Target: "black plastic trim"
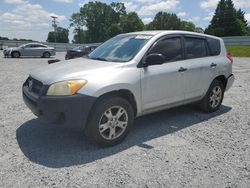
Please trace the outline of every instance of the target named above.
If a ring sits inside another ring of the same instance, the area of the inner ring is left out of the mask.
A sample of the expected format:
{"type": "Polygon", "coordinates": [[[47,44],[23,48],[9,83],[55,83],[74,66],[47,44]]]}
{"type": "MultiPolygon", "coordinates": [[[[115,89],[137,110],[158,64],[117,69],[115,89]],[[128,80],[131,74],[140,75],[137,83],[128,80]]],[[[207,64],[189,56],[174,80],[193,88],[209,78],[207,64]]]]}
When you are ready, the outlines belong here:
{"type": "Polygon", "coordinates": [[[27,86],[23,85],[23,100],[26,105],[34,114],[40,118],[44,119],[49,122],[55,123],[59,123],[63,126],[74,128],[78,128],[83,129],[85,126],[91,109],[93,105],[96,100],[96,97],[89,96],[80,94],[77,94],[69,96],[48,96],[40,95],[42,96],[35,95],[29,91],[27,86]]]}

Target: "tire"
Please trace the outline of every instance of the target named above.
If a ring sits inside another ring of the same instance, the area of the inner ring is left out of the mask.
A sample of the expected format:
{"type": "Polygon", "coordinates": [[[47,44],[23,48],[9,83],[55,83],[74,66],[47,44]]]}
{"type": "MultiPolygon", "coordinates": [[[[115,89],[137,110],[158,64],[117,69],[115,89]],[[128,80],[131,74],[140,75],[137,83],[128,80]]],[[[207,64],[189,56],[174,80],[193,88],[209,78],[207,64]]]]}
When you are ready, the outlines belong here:
{"type": "Polygon", "coordinates": [[[44,58],[50,58],[51,54],[48,52],[44,52],[43,55],[44,58]]]}
{"type": "Polygon", "coordinates": [[[91,112],[89,118],[87,125],[85,129],[85,135],[91,140],[99,145],[104,146],[112,146],[117,144],[123,141],[127,135],[134,121],[134,112],[132,107],[130,103],[126,100],[120,97],[114,96],[107,96],[100,99],[98,99],[91,112]],[[120,116],[119,118],[118,112],[120,112],[120,116]]]}
{"type": "Polygon", "coordinates": [[[14,58],[19,58],[20,57],[20,53],[16,51],[15,51],[11,53],[11,57],[14,58]]]}
{"type": "Polygon", "coordinates": [[[200,105],[201,109],[206,112],[211,113],[217,111],[220,107],[224,97],[224,86],[222,82],[218,80],[214,80],[211,84],[204,98],[201,100],[200,105]]]}

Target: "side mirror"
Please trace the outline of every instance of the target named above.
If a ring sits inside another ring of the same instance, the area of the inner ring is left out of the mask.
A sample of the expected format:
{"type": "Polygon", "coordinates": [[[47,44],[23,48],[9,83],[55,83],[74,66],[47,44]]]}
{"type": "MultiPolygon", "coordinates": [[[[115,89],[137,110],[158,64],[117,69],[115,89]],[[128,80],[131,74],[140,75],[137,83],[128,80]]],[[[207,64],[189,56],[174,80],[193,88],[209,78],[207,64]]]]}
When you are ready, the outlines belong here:
{"type": "Polygon", "coordinates": [[[160,65],[164,63],[164,56],[162,54],[158,54],[154,53],[153,54],[149,54],[146,58],[144,64],[143,68],[144,67],[146,67],[150,65],[160,65]]]}

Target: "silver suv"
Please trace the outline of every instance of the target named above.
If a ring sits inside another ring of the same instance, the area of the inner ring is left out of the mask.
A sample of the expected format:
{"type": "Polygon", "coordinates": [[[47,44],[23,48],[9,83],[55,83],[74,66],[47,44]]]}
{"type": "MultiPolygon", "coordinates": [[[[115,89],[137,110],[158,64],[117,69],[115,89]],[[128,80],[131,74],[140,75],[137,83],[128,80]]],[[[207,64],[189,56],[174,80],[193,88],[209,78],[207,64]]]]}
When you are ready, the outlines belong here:
{"type": "Polygon", "coordinates": [[[11,56],[13,58],[18,58],[21,56],[37,56],[41,57],[48,58],[51,56],[55,56],[56,53],[54,48],[52,47],[47,46],[43,44],[37,43],[27,43],[29,44],[25,44],[18,47],[6,48],[3,52],[5,57],[11,56]]]}
{"type": "Polygon", "coordinates": [[[36,116],[55,122],[59,121],[70,127],[79,127],[84,129],[87,136],[99,144],[104,145],[113,145],[119,143],[125,138],[134,122],[134,118],[150,113],[194,102],[199,103],[201,108],[207,112],[214,112],[220,107],[225,92],[232,86],[234,79],[232,72],[232,58],[226,51],[223,40],[213,36],[181,31],[145,31],[118,35],[104,43],[86,57],[50,65],[32,72],[23,85],[23,100],[36,116]]]}

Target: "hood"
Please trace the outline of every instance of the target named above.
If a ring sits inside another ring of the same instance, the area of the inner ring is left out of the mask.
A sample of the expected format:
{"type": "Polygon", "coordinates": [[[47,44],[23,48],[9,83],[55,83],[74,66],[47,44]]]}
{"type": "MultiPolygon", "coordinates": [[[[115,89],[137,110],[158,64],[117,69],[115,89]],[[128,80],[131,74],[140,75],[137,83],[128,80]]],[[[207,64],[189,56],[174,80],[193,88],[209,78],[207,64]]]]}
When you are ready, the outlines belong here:
{"type": "Polygon", "coordinates": [[[98,75],[102,74],[104,75],[109,73],[113,73],[114,69],[119,69],[124,65],[121,63],[107,62],[103,61],[93,60],[85,58],[79,58],[75,59],[69,60],[47,65],[40,68],[30,73],[30,76],[40,81],[44,84],[49,85],[56,82],[65,80],[76,79],[87,79],[88,75],[92,75],[94,74],[98,75]]]}
{"type": "Polygon", "coordinates": [[[3,50],[10,51],[17,50],[17,47],[8,47],[3,50]]]}

